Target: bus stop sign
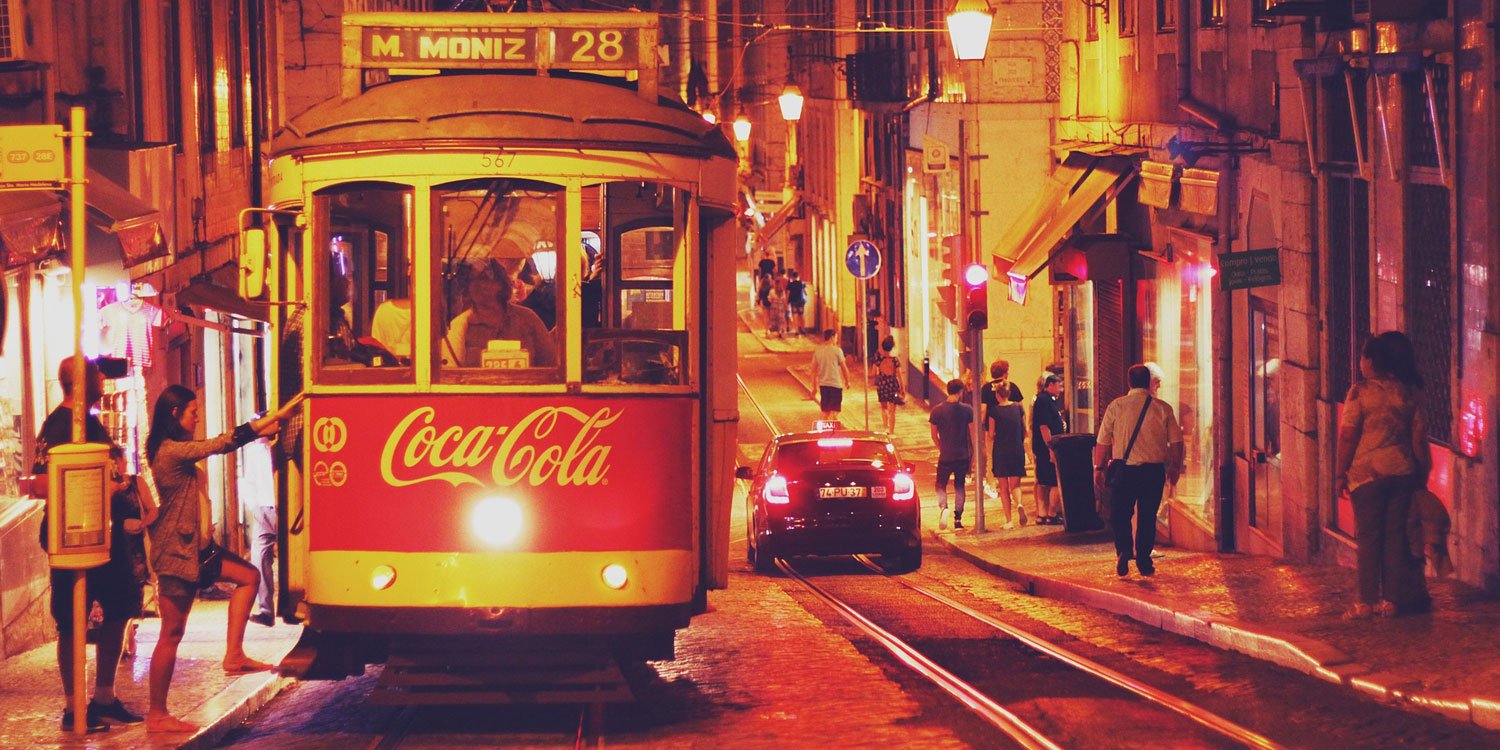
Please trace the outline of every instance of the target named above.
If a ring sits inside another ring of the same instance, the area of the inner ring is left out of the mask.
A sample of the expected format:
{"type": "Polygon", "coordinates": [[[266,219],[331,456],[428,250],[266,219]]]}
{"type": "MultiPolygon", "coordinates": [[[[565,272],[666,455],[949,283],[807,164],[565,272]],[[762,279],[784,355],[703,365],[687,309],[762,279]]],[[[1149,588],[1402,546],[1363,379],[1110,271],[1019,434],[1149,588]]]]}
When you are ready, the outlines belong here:
{"type": "Polygon", "coordinates": [[[881,263],[881,256],[877,247],[871,242],[864,240],[858,240],[851,243],[846,250],[845,263],[851,274],[858,279],[865,280],[871,278],[879,271],[881,263]]]}

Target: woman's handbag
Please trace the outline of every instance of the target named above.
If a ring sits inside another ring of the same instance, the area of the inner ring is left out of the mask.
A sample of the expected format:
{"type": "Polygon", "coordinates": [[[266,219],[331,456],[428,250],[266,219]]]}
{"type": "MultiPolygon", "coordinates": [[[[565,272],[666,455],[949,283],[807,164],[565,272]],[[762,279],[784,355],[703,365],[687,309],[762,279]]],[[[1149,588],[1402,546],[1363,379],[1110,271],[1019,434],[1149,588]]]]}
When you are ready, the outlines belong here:
{"type": "Polygon", "coordinates": [[[1128,457],[1132,451],[1151,401],[1151,396],[1148,395],[1140,413],[1123,457],[1118,459],[1112,459],[1106,464],[1105,473],[1105,485],[1111,489],[1117,489],[1123,485],[1128,457]]]}
{"type": "Polygon", "coordinates": [[[199,550],[199,563],[200,569],[197,584],[200,589],[210,586],[222,576],[223,556],[224,549],[218,543],[210,541],[207,546],[199,550]]]}

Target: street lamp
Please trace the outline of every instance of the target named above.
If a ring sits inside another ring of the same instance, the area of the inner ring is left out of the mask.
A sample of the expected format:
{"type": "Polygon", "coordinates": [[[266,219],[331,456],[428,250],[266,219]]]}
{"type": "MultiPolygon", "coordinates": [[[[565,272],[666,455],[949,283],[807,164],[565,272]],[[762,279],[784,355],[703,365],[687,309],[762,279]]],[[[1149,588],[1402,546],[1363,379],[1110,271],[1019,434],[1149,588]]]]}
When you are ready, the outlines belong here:
{"type": "Polygon", "coordinates": [[[993,21],[992,11],[987,0],[957,0],[946,20],[950,40],[955,56],[959,60],[980,60],[984,59],[993,21]]]}
{"type": "Polygon", "coordinates": [[[798,86],[793,82],[789,80],[778,98],[780,109],[784,120],[791,122],[799,121],[801,116],[804,102],[804,95],[798,86]]]}
{"type": "Polygon", "coordinates": [[[752,128],[752,123],[745,113],[741,111],[736,116],[732,123],[732,127],[735,139],[741,143],[747,143],[750,137],[752,128]]]}

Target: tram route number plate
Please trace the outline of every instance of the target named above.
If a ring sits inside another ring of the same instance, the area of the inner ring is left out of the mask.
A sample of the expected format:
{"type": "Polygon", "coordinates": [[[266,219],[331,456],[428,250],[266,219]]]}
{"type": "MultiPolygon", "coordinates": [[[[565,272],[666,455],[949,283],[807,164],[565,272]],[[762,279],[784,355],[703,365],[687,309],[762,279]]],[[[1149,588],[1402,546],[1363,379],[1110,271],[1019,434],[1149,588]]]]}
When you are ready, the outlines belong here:
{"type": "Polygon", "coordinates": [[[580,29],[558,28],[554,30],[555,36],[555,64],[559,67],[572,69],[585,68],[617,68],[634,66],[638,58],[639,30],[626,28],[588,28],[580,29]]]}
{"type": "Polygon", "coordinates": [[[867,488],[862,486],[845,486],[843,487],[821,487],[818,491],[819,497],[824,499],[837,498],[862,498],[866,496],[867,492],[867,488]]]}

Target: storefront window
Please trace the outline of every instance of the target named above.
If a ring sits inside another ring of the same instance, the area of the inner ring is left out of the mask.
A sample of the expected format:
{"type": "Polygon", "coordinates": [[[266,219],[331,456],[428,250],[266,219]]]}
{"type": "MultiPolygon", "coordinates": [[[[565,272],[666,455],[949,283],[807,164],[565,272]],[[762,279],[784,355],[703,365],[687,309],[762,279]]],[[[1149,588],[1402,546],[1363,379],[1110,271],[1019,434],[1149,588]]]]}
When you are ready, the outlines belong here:
{"type": "Polygon", "coordinates": [[[911,359],[914,366],[919,366],[922,358],[926,358],[934,375],[941,380],[957,377],[962,373],[960,331],[947,311],[938,302],[938,287],[955,276],[944,258],[943,237],[961,234],[962,229],[957,171],[924,173],[920,155],[911,155],[908,160],[908,177],[906,189],[907,229],[907,303],[911,359]]]}
{"type": "Polygon", "coordinates": [[[1214,521],[1213,469],[1214,465],[1211,300],[1208,274],[1196,273],[1200,262],[1180,252],[1175,262],[1158,263],[1147,260],[1137,294],[1144,360],[1159,364],[1166,375],[1158,396],[1173,406],[1184,435],[1185,453],[1184,472],[1169,497],[1209,525],[1214,521]]]}
{"type": "Polygon", "coordinates": [[[18,281],[20,273],[4,274],[0,282],[5,284],[5,326],[0,332],[0,345],[4,351],[4,356],[0,356],[0,514],[21,495],[20,478],[30,473],[30,463],[25,450],[25,436],[29,426],[25,424],[24,401],[23,358],[20,354],[20,330],[21,322],[18,281]]]}
{"type": "Polygon", "coordinates": [[[1092,285],[1084,284],[1064,288],[1068,299],[1066,326],[1066,337],[1068,349],[1066,366],[1067,386],[1071,395],[1064,398],[1069,412],[1069,423],[1075,431],[1092,431],[1096,428],[1094,397],[1092,385],[1095,371],[1094,356],[1094,305],[1092,285]]]}

